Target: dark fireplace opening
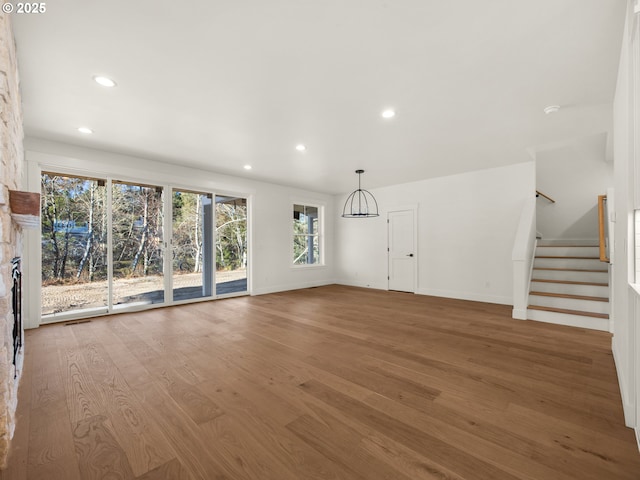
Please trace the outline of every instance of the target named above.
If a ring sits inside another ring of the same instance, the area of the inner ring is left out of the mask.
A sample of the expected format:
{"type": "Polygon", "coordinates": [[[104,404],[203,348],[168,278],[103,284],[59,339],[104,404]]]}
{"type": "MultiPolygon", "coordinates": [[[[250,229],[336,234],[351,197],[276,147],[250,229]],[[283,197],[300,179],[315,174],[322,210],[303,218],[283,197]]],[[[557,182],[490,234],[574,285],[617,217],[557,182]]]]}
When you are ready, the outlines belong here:
{"type": "Polygon", "coordinates": [[[12,305],[14,322],[13,325],[13,348],[14,346],[13,356],[14,374],[14,379],[17,375],[17,364],[16,366],[18,352],[22,346],[22,284],[21,259],[17,257],[12,260],[12,278],[13,282],[12,291],[12,305]]]}

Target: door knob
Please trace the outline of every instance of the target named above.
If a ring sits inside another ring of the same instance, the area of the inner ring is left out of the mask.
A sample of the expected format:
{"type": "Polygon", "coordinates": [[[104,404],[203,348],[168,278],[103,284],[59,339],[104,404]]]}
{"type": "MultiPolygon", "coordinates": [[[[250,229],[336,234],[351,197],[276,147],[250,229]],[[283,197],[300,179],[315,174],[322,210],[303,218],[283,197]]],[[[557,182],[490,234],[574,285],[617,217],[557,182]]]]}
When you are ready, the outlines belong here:
{"type": "Polygon", "coordinates": [[[412,257],[415,255],[412,253],[410,254],[409,254],[406,256],[412,257]]]}

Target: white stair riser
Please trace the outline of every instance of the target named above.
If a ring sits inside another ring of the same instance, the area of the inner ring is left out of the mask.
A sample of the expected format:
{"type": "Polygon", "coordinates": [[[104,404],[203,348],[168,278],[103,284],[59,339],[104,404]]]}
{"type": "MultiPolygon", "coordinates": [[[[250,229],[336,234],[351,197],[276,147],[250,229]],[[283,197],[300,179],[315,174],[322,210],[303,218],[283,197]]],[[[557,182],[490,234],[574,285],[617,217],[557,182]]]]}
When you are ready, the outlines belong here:
{"type": "MultiPolygon", "coordinates": [[[[538,245],[532,275],[530,290],[534,291],[570,295],[576,295],[609,298],[609,286],[582,285],[544,282],[536,282],[534,279],[566,281],[603,283],[608,284],[609,276],[607,264],[599,261],[599,248],[591,245],[581,247],[557,245],[551,246],[544,246],[538,245]],[[591,258],[560,258],[562,257],[593,257],[591,258]],[[584,270],[599,270],[595,272],[589,272],[584,270]],[[540,268],[550,268],[555,270],[545,270],[540,268]]],[[[609,320],[583,315],[574,315],[566,313],[527,309],[527,319],[564,325],[608,331],[609,327],[609,320]]],[[[529,305],[601,314],[608,314],[610,305],[606,302],[539,295],[529,295],[529,305]]]]}
{"type": "Polygon", "coordinates": [[[562,247],[558,246],[550,247],[542,247],[538,246],[536,249],[536,255],[551,256],[588,256],[599,257],[599,247],[562,247]]]}
{"type": "Polygon", "coordinates": [[[550,307],[564,309],[582,311],[594,313],[609,313],[609,303],[607,302],[584,300],[556,297],[550,297],[534,295],[529,295],[529,305],[534,305],[550,307]]]}
{"type": "Polygon", "coordinates": [[[555,283],[541,282],[531,281],[531,290],[535,291],[566,294],[588,296],[609,297],[609,290],[608,286],[579,285],[555,283]]]}
{"type": "Polygon", "coordinates": [[[576,272],[568,271],[546,270],[539,270],[533,269],[533,278],[557,280],[580,281],[589,282],[608,283],[608,272],[605,271],[601,272],[576,272]]]}
{"type": "Polygon", "coordinates": [[[591,269],[606,270],[606,265],[603,269],[604,264],[597,259],[574,259],[552,258],[540,258],[536,257],[534,261],[534,267],[549,268],[563,268],[586,269],[591,269]]]}
{"type": "Polygon", "coordinates": [[[564,240],[544,238],[538,240],[537,245],[542,246],[595,246],[599,244],[599,238],[595,237],[591,239],[562,239],[564,240]]]}
{"type": "Polygon", "coordinates": [[[578,315],[563,314],[563,313],[534,310],[529,309],[527,312],[527,317],[529,320],[533,320],[557,324],[605,331],[609,331],[609,320],[578,315]]]}

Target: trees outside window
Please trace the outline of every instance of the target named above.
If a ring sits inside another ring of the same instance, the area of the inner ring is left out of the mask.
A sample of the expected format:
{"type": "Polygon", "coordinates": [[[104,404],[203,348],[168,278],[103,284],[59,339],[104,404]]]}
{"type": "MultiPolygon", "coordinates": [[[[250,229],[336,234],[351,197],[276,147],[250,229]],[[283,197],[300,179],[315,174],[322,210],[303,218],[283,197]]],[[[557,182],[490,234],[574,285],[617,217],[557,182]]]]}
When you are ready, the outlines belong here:
{"type": "Polygon", "coordinates": [[[150,186],[133,183],[113,181],[112,186],[111,213],[112,219],[113,305],[137,303],[164,303],[164,256],[163,231],[164,227],[163,188],[159,186],[150,186]]]}
{"type": "Polygon", "coordinates": [[[248,255],[247,244],[247,199],[240,197],[217,195],[215,199],[216,233],[216,294],[220,295],[247,291],[247,259],[248,255]]]}
{"type": "Polygon", "coordinates": [[[173,300],[180,300],[206,297],[212,295],[213,285],[213,265],[212,218],[213,214],[212,205],[212,195],[207,193],[200,193],[174,189],[172,196],[172,216],[173,232],[172,236],[173,266],[173,300]]]}
{"type": "Polygon", "coordinates": [[[89,310],[107,312],[111,308],[135,304],[163,303],[165,299],[165,251],[172,266],[173,300],[184,300],[247,291],[247,199],[242,197],[215,196],[215,204],[213,194],[173,189],[171,193],[171,225],[170,246],[165,243],[165,187],[104,179],[42,172],[41,179],[42,316],[89,310]]]}
{"type": "Polygon", "coordinates": [[[78,308],[98,308],[107,306],[108,292],[106,283],[108,276],[107,249],[107,221],[106,200],[107,194],[104,180],[87,178],[62,176],[44,172],[41,177],[41,206],[42,296],[43,314],[57,313],[78,308]],[[64,286],[95,282],[97,286],[90,296],[82,296],[64,286]]]}
{"type": "Polygon", "coordinates": [[[298,204],[293,204],[293,265],[317,265],[322,264],[321,251],[321,218],[320,220],[321,207],[298,204]]]}

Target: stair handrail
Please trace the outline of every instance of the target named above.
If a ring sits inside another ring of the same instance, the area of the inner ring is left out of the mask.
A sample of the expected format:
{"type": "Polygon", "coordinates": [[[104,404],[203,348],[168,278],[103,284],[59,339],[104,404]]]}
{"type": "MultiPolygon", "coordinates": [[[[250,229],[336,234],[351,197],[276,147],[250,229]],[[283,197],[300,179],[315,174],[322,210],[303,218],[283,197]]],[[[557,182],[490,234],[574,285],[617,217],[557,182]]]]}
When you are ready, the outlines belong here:
{"type": "Polygon", "coordinates": [[[536,191],[536,197],[542,196],[542,197],[546,199],[552,203],[556,203],[556,201],[549,196],[537,190],[536,191]]]}
{"type": "Polygon", "coordinates": [[[607,213],[605,205],[607,199],[607,195],[598,195],[598,209],[599,231],[599,256],[601,262],[609,262],[608,248],[607,241],[607,228],[608,230],[607,213]]]}

